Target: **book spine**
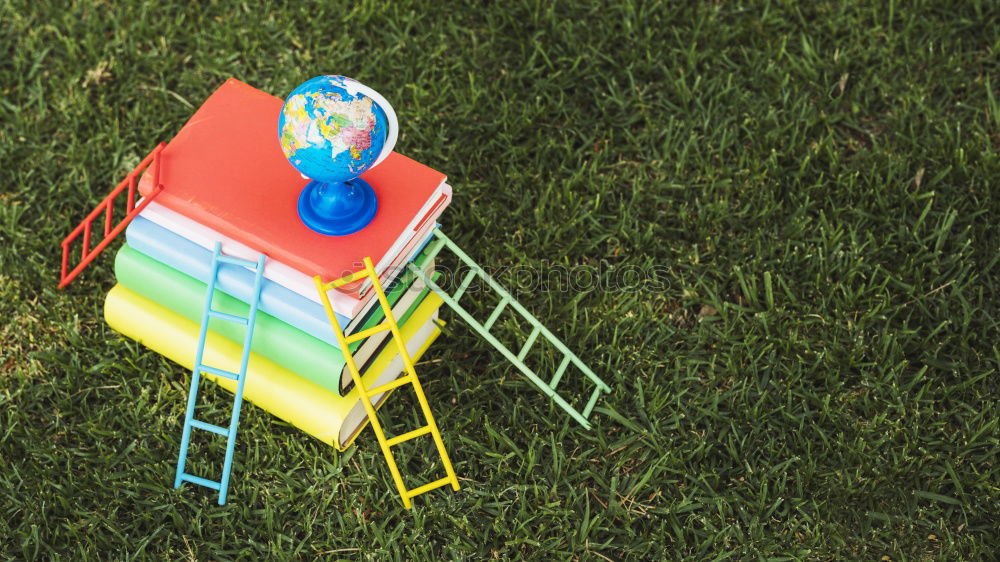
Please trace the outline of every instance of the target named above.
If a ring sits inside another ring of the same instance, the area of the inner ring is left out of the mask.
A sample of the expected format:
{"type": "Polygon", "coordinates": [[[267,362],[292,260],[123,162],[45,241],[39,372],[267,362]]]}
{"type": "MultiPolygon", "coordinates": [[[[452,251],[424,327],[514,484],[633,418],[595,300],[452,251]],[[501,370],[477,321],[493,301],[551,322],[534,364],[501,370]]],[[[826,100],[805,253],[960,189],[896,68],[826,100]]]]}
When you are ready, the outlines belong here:
{"type": "MultiPolygon", "coordinates": [[[[340,383],[334,375],[346,363],[339,348],[325,343],[285,323],[264,311],[259,311],[250,350],[328,390],[338,392],[340,383]]],[[[115,273],[119,284],[190,321],[199,322],[201,318],[206,285],[124,245],[118,252],[115,262],[115,273]]],[[[217,289],[213,296],[213,309],[240,317],[247,317],[249,305],[217,289]]],[[[209,329],[235,343],[243,343],[245,328],[234,323],[216,320],[211,322],[209,329]]]]}
{"type": "MultiPolygon", "coordinates": [[[[333,447],[339,445],[338,436],[345,417],[358,396],[341,397],[298,376],[259,355],[251,353],[246,374],[247,378],[244,388],[245,399],[333,447]]],[[[192,370],[199,331],[197,324],[183,318],[117,284],[108,294],[105,303],[105,319],[112,328],[188,369],[192,370]]],[[[205,364],[226,368],[239,358],[241,353],[239,345],[210,331],[207,336],[203,360],[205,364]]],[[[235,389],[236,382],[206,373],[206,376],[231,392],[235,389]]]]}
{"type": "MultiPolygon", "coordinates": [[[[245,399],[325,443],[344,451],[368,421],[363,414],[354,416],[361,407],[357,391],[341,396],[320,387],[265,358],[251,352],[246,373],[244,392],[245,399]],[[347,418],[358,419],[345,426],[347,418]]],[[[200,330],[198,325],[139,295],[119,284],[112,288],[105,300],[105,320],[113,329],[188,369],[192,369],[200,330]]],[[[418,360],[441,332],[436,328],[421,342],[415,338],[425,322],[432,321],[443,301],[435,295],[431,295],[415,315],[415,323],[404,328],[403,335],[414,362],[418,360]]],[[[207,333],[202,363],[225,369],[240,361],[241,346],[211,331],[207,333]]],[[[400,375],[399,369],[393,372],[398,352],[381,353],[369,373],[364,376],[365,384],[370,386],[376,381],[382,384],[400,375]]],[[[233,393],[237,382],[206,373],[206,377],[233,393]]],[[[386,398],[379,396],[376,408],[386,398]]]]}

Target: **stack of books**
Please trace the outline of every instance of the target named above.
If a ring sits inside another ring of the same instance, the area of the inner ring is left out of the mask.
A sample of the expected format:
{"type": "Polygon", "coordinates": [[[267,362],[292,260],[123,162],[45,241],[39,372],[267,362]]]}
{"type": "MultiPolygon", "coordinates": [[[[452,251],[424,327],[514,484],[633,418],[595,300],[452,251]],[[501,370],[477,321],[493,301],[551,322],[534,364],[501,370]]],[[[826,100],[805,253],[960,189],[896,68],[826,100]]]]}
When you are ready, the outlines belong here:
{"type": "MultiPolygon", "coordinates": [[[[126,229],[126,243],[117,254],[115,265],[117,285],[107,294],[105,320],[116,330],[191,370],[194,364],[208,283],[212,274],[212,248],[220,242],[223,254],[256,262],[259,254],[267,256],[244,391],[245,399],[330,445],[346,449],[368,421],[312,277],[319,275],[324,283],[362,269],[364,258],[371,256],[412,358],[416,361],[439,335],[438,310],[443,301],[405,268],[412,261],[434,279],[434,262],[423,252],[439,217],[451,200],[451,190],[442,174],[395,152],[362,176],[375,190],[380,208],[367,228],[348,236],[326,236],[309,230],[298,218],[296,202],[306,182],[285,159],[277,139],[277,120],[283,101],[231,78],[212,94],[162,152],[158,180],[163,189],[126,229]]],[[[400,376],[404,365],[387,331],[351,345],[352,353],[367,388],[390,382],[400,376]]],[[[368,280],[328,293],[340,325],[347,336],[380,323],[384,316],[368,280]]],[[[217,270],[213,309],[246,318],[253,293],[254,272],[241,266],[222,263],[217,270]]],[[[214,318],[209,324],[202,364],[238,372],[246,327],[214,318]]],[[[145,196],[155,188],[151,171],[138,184],[145,196]]],[[[208,377],[232,392],[236,382],[205,373],[208,377]]],[[[377,408],[387,393],[370,397],[377,408]]]]}

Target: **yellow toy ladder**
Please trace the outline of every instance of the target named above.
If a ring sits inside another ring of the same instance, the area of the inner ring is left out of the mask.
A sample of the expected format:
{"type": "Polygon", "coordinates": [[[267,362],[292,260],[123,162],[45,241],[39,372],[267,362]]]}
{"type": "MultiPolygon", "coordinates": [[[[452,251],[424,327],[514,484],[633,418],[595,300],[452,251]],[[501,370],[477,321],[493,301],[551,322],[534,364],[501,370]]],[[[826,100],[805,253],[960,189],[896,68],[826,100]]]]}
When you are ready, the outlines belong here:
{"type": "Polygon", "coordinates": [[[366,257],[364,261],[365,268],[351,275],[324,284],[319,276],[314,276],[314,281],[348,367],[372,427],[376,435],[394,481],[406,508],[411,508],[411,498],[448,484],[457,491],[460,487],[442,439],[396,321],[370,258],[366,257]],[[326,292],[367,277],[371,279],[372,285],[386,319],[382,323],[346,337],[340,327],[326,292]],[[389,329],[405,366],[404,376],[376,387],[366,389],[348,345],[389,329]],[[445,469],[447,476],[411,490],[406,488],[390,449],[393,446],[427,434],[432,436],[445,469]],[[370,396],[390,391],[406,384],[411,384],[426,421],[425,426],[391,438],[387,439],[371,402],[370,396]]]}

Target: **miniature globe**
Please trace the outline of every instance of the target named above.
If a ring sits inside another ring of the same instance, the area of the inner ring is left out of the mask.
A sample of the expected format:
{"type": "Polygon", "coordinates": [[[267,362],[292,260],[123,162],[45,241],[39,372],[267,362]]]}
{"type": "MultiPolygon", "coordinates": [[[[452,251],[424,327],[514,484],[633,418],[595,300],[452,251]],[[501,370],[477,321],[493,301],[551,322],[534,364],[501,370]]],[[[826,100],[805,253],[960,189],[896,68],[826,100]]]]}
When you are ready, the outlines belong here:
{"type": "Polygon", "coordinates": [[[374,90],[350,78],[336,75],[325,75],[310,79],[293,90],[286,99],[279,116],[279,141],[283,152],[290,164],[304,176],[314,180],[303,190],[299,200],[299,216],[312,230],[330,235],[343,235],[353,233],[367,225],[375,215],[377,207],[374,191],[359,175],[381,162],[393,150],[398,130],[395,114],[390,104],[374,90]]]}

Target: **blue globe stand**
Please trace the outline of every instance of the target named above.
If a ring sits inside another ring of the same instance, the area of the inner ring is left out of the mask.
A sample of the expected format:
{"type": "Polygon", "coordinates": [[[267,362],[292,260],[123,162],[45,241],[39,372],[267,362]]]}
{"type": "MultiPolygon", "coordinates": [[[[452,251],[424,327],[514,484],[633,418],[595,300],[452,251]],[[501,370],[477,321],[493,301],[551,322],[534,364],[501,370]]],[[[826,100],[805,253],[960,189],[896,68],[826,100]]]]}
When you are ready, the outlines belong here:
{"type": "Polygon", "coordinates": [[[378,210],[378,203],[375,192],[369,183],[357,177],[380,163],[390,155],[398,137],[398,121],[392,106],[376,91],[350,78],[338,75],[324,75],[315,77],[299,85],[285,100],[278,121],[278,138],[284,155],[292,166],[305,178],[312,180],[302,190],[297,202],[298,216],[308,228],[323,235],[340,236],[353,234],[363,229],[372,221],[378,210]]]}
{"type": "Polygon", "coordinates": [[[378,205],[374,190],[367,182],[358,177],[345,182],[322,182],[314,180],[307,184],[301,193],[298,202],[298,214],[304,224],[314,231],[322,234],[340,236],[355,233],[368,225],[376,214],[378,205]]]}

